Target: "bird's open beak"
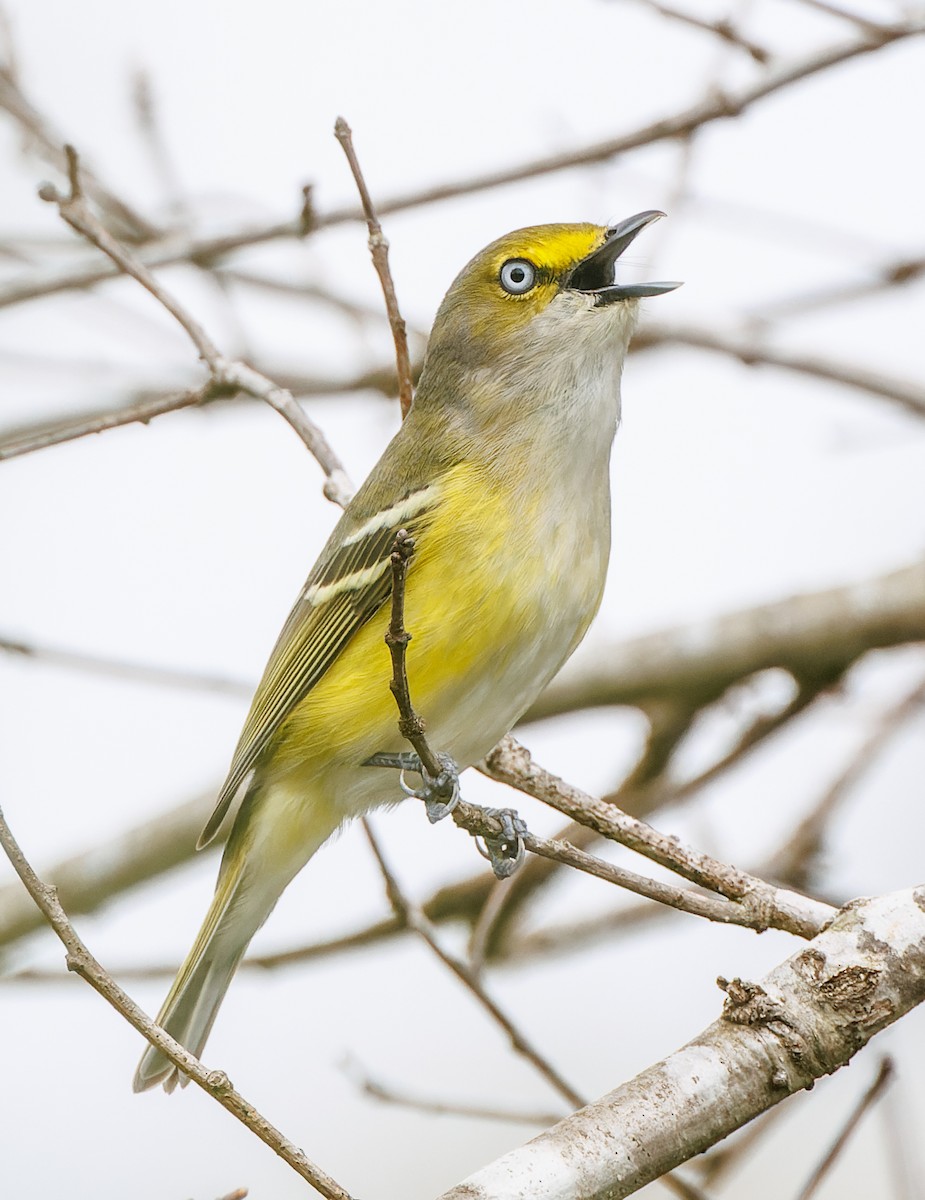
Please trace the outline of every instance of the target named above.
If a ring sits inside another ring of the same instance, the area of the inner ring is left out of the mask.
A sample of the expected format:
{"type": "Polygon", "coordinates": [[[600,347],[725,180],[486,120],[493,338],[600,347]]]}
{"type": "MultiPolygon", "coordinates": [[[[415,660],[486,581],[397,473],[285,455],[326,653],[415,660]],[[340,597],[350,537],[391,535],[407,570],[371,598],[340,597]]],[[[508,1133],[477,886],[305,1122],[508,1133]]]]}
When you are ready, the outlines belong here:
{"type": "Polygon", "coordinates": [[[682,285],[678,282],[658,282],[631,284],[616,284],[614,277],[614,269],[616,261],[644,228],[666,214],[656,210],[649,210],[634,215],[608,230],[605,243],[580,262],[568,278],[565,285],[568,289],[594,295],[596,305],[606,305],[622,299],[654,296],[668,292],[682,285]]]}

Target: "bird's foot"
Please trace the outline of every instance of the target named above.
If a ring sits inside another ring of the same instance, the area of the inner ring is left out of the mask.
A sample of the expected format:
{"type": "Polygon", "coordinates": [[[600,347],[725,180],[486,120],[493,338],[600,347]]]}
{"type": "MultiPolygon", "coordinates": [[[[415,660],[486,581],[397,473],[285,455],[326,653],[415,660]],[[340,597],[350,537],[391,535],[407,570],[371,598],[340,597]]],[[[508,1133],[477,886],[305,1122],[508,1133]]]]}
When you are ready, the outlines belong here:
{"type": "Polygon", "coordinates": [[[385,752],[374,754],[363,765],[389,767],[400,770],[399,783],[405,794],[423,800],[428,820],[434,824],[450,814],[458,803],[460,796],[458,767],[450,755],[443,753],[436,754],[442,770],[435,776],[431,776],[421,762],[419,756],[413,752],[390,753],[385,752]],[[413,788],[405,780],[405,772],[419,773],[423,782],[421,787],[413,788]]]}
{"type": "Polygon", "coordinates": [[[521,865],[525,856],[524,836],[528,833],[526,823],[515,810],[508,808],[501,809],[485,808],[483,813],[498,820],[502,826],[499,834],[475,839],[478,850],[490,862],[493,872],[498,879],[508,879],[521,865]]]}

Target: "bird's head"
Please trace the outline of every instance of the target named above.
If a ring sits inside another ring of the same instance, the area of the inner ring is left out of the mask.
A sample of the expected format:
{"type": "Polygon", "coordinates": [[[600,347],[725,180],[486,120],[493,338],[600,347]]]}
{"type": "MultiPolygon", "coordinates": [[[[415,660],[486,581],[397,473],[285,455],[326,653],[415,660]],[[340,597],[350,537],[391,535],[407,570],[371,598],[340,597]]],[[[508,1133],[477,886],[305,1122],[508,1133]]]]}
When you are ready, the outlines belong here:
{"type": "Polygon", "coordinates": [[[491,243],[465,266],[450,288],[436,316],[429,346],[425,375],[439,373],[443,378],[441,389],[445,396],[448,373],[471,381],[489,375],[496,379],[535,372],[541,377],[552,361],[564,359],[580,371],[586,354],[609,354],[621,362],[637,316],[639,297],[659,295],[680,285],[673,282],[622,284],[615,281],[615,263],[641,230],[664,214],[648,210],[610,227],[587,224],[554,224],[520,229],[491,243]]]}

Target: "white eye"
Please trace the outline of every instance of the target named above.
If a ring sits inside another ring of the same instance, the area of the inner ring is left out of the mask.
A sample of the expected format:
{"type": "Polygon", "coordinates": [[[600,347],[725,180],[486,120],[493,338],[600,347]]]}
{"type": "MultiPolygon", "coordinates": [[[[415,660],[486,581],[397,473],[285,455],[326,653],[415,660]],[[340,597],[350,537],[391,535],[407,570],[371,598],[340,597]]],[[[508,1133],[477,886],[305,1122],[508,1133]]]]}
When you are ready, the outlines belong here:
{"type": "Polygon", "coordinates": [[[515,295],[524,294],[533,288],[536,282],[536,269],[529,261],[522,259],[512,259],[505,262],[501,268],[499,278],[502,287],[509,293],[515,295]]]}

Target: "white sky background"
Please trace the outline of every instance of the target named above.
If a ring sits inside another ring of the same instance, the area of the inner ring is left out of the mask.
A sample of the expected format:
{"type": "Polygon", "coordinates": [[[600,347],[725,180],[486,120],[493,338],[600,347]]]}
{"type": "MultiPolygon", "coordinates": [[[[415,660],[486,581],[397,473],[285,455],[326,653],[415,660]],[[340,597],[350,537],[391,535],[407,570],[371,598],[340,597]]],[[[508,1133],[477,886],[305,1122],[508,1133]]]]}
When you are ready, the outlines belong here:
{"type": "MultiPolygon", "coordinates": [[[[148,69],[178,182],[210,232],[293,215],[302,183],[313,182],[319,212],[356,199],[332,125],[346,115],[375,199],[625,132],[699,99],[708,85],[741,86],[756,69],[743,53],[623,1],[336,4],[7,0],[24,81],[32,97],[122,195],[158,215],[166,198],[134,122],[129,89],[134,68],[148,69]]],[[[852,63],[701,133],[694,146],[690,198],[674,204],[680,149],[674,145],[387,218],[393,270],[406,319],[425,329],[448,283],[474,251],[509,228],[550,220],[616,220],[644,208],[666,208],[670,218],[638,239],[628,268],[647,278],[683,278],[685,287],[646,306],[658,318],[730,329],[779,298],[857,279],[894,255],[921,250],[925,189],[920,142],[925,73],[921,39],[852,63]]],[[[320,473],[290,429],[268,409],[241,405],[203,414],[178,414],[6,463],[0,472],[0,629],[7,634],[96,653],[256,680],[288,607],[337,514],[320,496],[320,473]]],[[[925,546],[925,424],[875,399],[772,370],[754,371],[692,350],[631,360],[614,463],[614,558],[605,606],[583,652],[604,640],[868,575],[913,561],[925,546]]],[[[342,1065],[348,1056],[378,1079],[436,1097],[546,1109],[557,1102],[427,952],[409,941],[295,970],[235,980],[205,1057],[353,1194],[377,1200],[428,1198],[534,1132],[530,1127],[421,1116],[364,1100],[342,1065]]],[[[278,1200],[307,1194],[301,1181],[204,1095],[130,1095],[139,1038],[81,983],[0,987],[0,1189],[21,1200],[58,1195],[207,1200],[241,1185],[278,1200]]],[[[243,720],[244,701],[114,682],[0,658],[0,796],[24,850],[42,867],[219,782],[243,720]]],[[[579,1089],[593,1098],[682,1043],[719,1013],[715,975],[755,977],[792,951],[793,942],[678,918],[637,939],[489,977],[490,986],[579,1089]]],[[[0,420],[6,425],[125,399],[126,385],[183,386],[200,378],[185,337],[137,286],[125,281],[0,313],[0,420]]],[[[660,822],[705,849],[749,863],[775,845],[923,659],[910,651],[865,666],[846,695],[710,792],[706,803],[660,822]]],[[[829,846],[830,887],[847,898],[922,881],[922,720],[897,739],[854,794],[829,846]]],[[[797,1103],[732,1189],[759,1199],[793,1194],[889,1045],[901,1062],[894,1112],[912,1128],[922,1120],[925,1017],[915,1013],[854,1066],[797,1103]]],[[[921,381],[923,285],[780,323],[780,344],[921,381]]],[[[209,856],[77,926],[105,964],[180,961],[207,906],[217,861],[209,856]]],[[[386,912],[381,884],[357,829],[323,851],[287,894],[255,945],[280,948],[349,929],[386,912]]],[[[253,294],[239,308],[264,365],[341,376],[389,360],[388,332],[253,294]]],[[[609,786],[631,760],[641,732],[634,715],[602,713],[524,734],[542,762],[590,789],[609,786]]],[[[344,225],[307,240],[251,251],[240,261],[375,304],[379,297],[360,225],[344,225]]],[[[409,891],[419,896],[477,866],[468,840],[407,806],[376,821],[409,891]]],[[[309,408],[359,481],[398,424],[396,405],[368,396],[313,403],[309,408]]],[[[790,58],[853,35],[851,27],[783,0],[758,0],[739,11],[749,33],[790,58]]],[[[34,196],[48,169],[15,156],[19,133],[0,124],[2,230],[61,236],[58,218],[34,196]]],[[[880,1113],[868,1122],[822,1200],[888,1194],[880,1113]]],[[[216,291],[187,269],[164,273],[226,351],[239,352],[235,317],[216,291]]],[[[540,906],[550,919],[615,903],[603,885],[581,879],[559,887],[540,906]]],[[[132,986],[153,1013],[167,980],[132,986]]],[[[58,949],[36,940],[27,961],[57,965],[58,949]]],[[[467,797],[502,802],[483,779],[466,779],[467,797]]],[[[553,816],[521,805],[538,831],[556,828],[553,816]]],[[[724,16],[725,7],[690,1],[689,11],[724,16]]],[[[886,18],[894,6],[870,0],[865,12],[886,18]]]]}

